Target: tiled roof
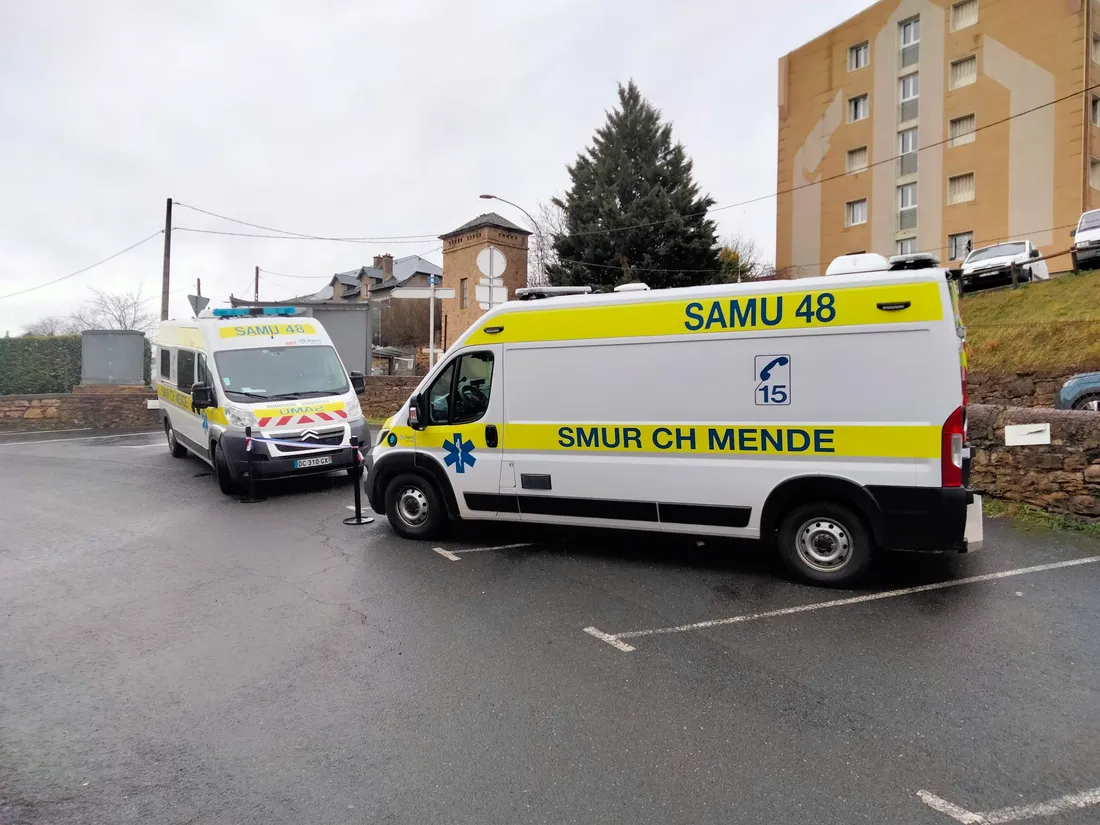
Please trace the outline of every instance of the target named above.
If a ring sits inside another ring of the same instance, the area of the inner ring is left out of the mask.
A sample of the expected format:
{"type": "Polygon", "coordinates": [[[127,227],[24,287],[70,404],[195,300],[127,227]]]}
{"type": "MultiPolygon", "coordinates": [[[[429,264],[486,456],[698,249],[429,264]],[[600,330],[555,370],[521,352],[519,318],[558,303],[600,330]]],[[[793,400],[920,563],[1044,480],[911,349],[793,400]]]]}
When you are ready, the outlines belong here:
{"type": "Polygon", "coordinates": [[[480,215],[453,230],[440,236],[441,241],[470,230],[486,226],[491,226],[526,235],[531,235],[532,233],[494,212],[480,215]]]}

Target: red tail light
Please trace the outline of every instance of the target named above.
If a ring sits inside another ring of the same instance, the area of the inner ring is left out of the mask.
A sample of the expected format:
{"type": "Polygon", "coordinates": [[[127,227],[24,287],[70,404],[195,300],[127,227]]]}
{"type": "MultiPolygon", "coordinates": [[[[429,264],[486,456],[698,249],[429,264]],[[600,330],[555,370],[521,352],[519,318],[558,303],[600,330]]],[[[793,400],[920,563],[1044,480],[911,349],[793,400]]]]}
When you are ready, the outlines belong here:
{"type": "Polygon", "coordinates": [[[961,487],[963,483],[963,448],[965,440],[965,416],[963,407],[958,407],[946,420],[942,429],[941,452],[941,486],[946,487],[961,487]]]}

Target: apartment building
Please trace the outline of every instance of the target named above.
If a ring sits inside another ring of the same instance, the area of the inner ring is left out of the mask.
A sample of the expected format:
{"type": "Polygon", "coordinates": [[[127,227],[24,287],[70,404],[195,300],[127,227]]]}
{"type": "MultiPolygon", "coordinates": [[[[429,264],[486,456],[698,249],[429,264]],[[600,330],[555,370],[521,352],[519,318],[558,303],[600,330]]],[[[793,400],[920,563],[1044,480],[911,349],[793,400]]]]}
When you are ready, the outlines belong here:
{"type": "MultiPolygon", "coordinates": [[[[777,266],[799,277],[821,274],[836,255],[866,251],[888,255],[930,251],[946,263],[960,261],[970,249],[1010,239],[1030,239],[1049,255],[1069,249],[1069,232],[1084,209],[1100,208],[1100,87],[1100,36],[1100,0],[884,0],[779,60],[777,266]]],[[[1068,256],[1050,261],[1051,271],[1070,268],[1068,256]]]]}

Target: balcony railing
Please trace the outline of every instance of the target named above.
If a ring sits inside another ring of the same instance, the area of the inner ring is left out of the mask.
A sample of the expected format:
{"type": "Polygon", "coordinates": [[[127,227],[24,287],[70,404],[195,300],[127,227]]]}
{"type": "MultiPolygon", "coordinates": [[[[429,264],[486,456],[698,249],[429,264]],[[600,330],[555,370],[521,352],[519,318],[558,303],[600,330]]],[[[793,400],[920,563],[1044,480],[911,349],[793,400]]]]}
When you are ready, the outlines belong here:
{"type": "Polygon", "coordinates": [[[899,210],[898,217],[898,231],[911,230],[917,228],[917,207],[907,207],[899,210]]]}
{"type": "Polygon", "coordinates": [[[915,151],[901,155],[898,160],[898,177],[903,177],[916,174],[918,170],[918,155],[915,151]]]}
{"type": "Polygon", "coordinates": [[[919,42],[901,48],[900,55],[900,68],[907,68],[919,63],[919,42]]]}
{"type": "Polygon", "coordinates": [[[898,107],[898,122],[901,123],[917,119],[919,112],[919,98],[914,98],[902,102],[898,107]]]}

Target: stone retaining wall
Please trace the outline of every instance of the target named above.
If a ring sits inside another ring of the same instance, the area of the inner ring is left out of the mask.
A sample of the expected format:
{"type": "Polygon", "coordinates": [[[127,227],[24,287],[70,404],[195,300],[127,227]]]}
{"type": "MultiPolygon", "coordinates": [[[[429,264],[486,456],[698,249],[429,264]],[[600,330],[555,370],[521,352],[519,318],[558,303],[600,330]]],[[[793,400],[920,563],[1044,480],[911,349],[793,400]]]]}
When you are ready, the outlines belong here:
{"type": "Polygon", "coordinates": [[[997,375],[974,371],[968,375],[969,400],[973,404],[986,404],[1016,407],[1038,407],[1053,408],[1055,395],[1072,373],[1027,373],[1016,375],[997,375]]]}
{"type": "Polygon", "coordinates": [[[385,419],[392,415],[403,405],[422,379],[422,376],[371,376],[366,379],[366,393],[360,397],[360,402],[366,417],[374,419],[385,419]]]}
{"type": "Polygon", "coordinates": [[[131,390],[112,392],[100,389],[95,392],[46,394],[14,396],[0,396],[0,431],[25,431],[59,429],[74,429],[88,427],[111,429],[135,429],[160,426],[159,410],[147,410],[146,400],[157,397],[151,388],[144,388],[139,392],[131,390]]]}
{"type": "Polygon", "coordinates": [[[973,488],[987,495],[1029,503],[1051,511],[1100,518],[1100,415],[1088,412],[980,405],[968,407],[968,431],[970,443],[974,449],[971,479],[973,488]],[[1048,422],[1051,426],[1051,445],[1006,447],[1004,443],[1005,424],[1031,424],[1048,422]]]}

